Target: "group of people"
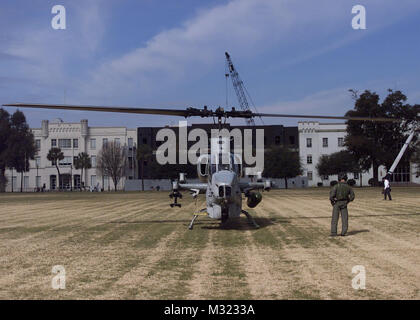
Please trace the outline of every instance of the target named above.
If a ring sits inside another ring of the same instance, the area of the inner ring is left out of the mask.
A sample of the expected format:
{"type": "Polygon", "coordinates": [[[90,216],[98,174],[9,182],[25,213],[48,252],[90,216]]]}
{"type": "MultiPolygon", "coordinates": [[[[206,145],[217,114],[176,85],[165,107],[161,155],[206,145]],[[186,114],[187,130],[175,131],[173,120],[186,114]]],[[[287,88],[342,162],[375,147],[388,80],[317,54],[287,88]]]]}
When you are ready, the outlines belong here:
{"type": "MultiPolygon", "coordinates": [[[[331,203],[333,207],[331,225],[331,232],[330,236],[334,237],[338,235],[337,232],[337,228],[338,220],[341,213],[342,227],[341,236],[346,236],[348,228],[348,211],[347,207],[348,203],[355,199],[355,195],[353,190],[347,183],[348,178],[346,173],[339,173],[338,178],[339,182],[331,188],[329,198],[331,203]]],[[[392,201],[391,193],[391,189],[389,179],[389,173],[383,178],[384,188],[382,192],[384,195],[384,200],[388,199],[392,201]]]]}

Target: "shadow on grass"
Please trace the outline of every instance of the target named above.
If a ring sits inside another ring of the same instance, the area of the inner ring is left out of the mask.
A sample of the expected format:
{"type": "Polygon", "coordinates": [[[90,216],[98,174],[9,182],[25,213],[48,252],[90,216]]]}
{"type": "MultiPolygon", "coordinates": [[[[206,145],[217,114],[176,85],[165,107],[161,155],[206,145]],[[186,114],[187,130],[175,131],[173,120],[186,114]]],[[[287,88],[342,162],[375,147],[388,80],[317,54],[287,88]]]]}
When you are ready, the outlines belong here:
{"type": "MultiPolygon", "coordinates": [[[[194,227],[200,227],[203,229],[209,229],[232,230],[252,230],[256,229],[253,225],[249,224],[247,219],[242,217],[238,218],[234,218],[230,220],[222,227],[219,220],[210,219],[207,217],[202,218],[198,217],[194,224],[194,227]]],[[[160,220],[134,220],[130,221],[126,220],[109,221],[108,224],[178,224],[183,225],[187,228],[189,225],[191,220],[183,219],[164,219],[160,220]]],[[[289,221],[282,219],[281,220],[274,218],[255,217],[254,219],[256,223],[260,226],[260,229],[276,223],[290,223],[289,221]]]]}
{"type": "MultiPolygon", "coordinates": [[[[352,218],[374,217],[387,217],[410,216],[420,216],[420,213],[399,214],[378,214],[354,215],[350,213],[349,212],[349,217],[352,218]]],[[[331,219],[331,215],[327,215],[329,216],[319,216],[311,217],[307,216],[289,217],[282,217],[282,219],[286,219],[285,221],[289,220],[302,219],[331,219]]]]}
{"type": "MultiPolygon", "coordinates": [[[[243,217],[239,217],[241,218],[236,218],[228,220],[223,226],[219,221],[210,226],[209,225],[203,226],[200,228],[205,229],[228,230],[256,230],[255,226],[249,223],[247,219],[243,217]]],[[[255,222],[259,225],[259,229],[265,228],[276,223],[280,222],[277,218],[254,217],[255,222]]],[[[282,221],[286,223],[290,223],[283,220],[282,221]]]]}
{"type": "Polygon", "coordinates": [[[131,221],[123,220],[114,221],[110,221],[107,223],[114,224],[169,224],[173,223],[175,224],[188,223],[189,225],[190,221],[191,220],[181,219],[175,219],[171,220],[165,219],[161,219],[163,220],[135,220],[131,221]]]}
{"type": "Polygon", "coordinates": [[[347,232],[347,236],[350,236],[355,235],[359,233],[370,232],[370,230],[366,229],[362,229],[364,230],[356,230],[347,232]]]}

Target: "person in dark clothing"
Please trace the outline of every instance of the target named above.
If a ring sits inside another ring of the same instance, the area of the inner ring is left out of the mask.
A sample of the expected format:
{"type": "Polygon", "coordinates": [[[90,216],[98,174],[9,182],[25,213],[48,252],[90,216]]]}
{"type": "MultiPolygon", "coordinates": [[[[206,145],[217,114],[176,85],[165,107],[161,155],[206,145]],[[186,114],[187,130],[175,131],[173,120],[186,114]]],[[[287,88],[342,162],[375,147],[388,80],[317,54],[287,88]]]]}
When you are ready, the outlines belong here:
{"type": "Polygon", "coordinates": [[[347,175],[344,173],[340,173],[338,176],[339,182],[331,188],[330,195],[330,200],[333,207],[331,226],[331,232],[330,236],[337,236],[337,226],[340,214],[341,214],[342,224],[342,229],[341,236],[345,236],[347,232],[348,228],[348,212],[347,207],[348,203],[355,199],[355,195],[351,187],[346,183],[347,179],[347,175]]]}

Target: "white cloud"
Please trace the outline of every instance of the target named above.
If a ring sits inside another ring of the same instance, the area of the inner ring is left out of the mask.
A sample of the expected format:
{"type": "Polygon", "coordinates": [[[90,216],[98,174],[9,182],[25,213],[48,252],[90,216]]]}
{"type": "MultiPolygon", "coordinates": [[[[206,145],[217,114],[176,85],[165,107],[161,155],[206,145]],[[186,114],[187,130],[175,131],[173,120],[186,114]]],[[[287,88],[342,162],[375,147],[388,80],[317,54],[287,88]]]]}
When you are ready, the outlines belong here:
{"type": "Polygon", "coordinates": [[[106,95],[112,98],[134,95],[141,97],[159,94],[166,87],[175,87],[183,83],[193,82],[201,74],[205,74],[221,63],[223,51],[233,51],[235,57],[253,58],[275,46],[280,54],[279,64],[286,65],[298,63],[342,46],[354,41],[375,30],[394,21],[411,12],[414,8],[418,9],[420,5],[412,0],[401,1],[398,5],[378,0],[370,0],[368,6],[368,31],[355,31],[351,29],[351,11],[354,1],[344,1],[322,0],[315,1],[291,0],[232,0],[226,4],[198,12],[194,18],[182,23],[179,27],[161,32],[148,41],[145,46],[141,46],[117,58],[103,63],[99,68],[92,70],[90,82],[84,87],[84,94],[98,97],[106,95]]]}
{"type": "Polygon", "coordinates": [[[326,115],[330,115],[336,113],[336,115],[344,115],[343,109],[346,110],[350,109],[352,105],[352,101],[351,96],[348,90],[350,88],[333,88],[335,89],[326,90],[314,93],[299,99],[290,101],[282,101],[257,108],[259,112],[270,113],[282,113],[303,114],[312,112],[313,114],[326,115]]]}
{"type": "MultiPolygon", "coordinates": [[[[49,21],[37,28],[30,25],[14,25],[10,27],[10,34],[0,42],[0,57],[5,57],[4,61],[0,61],[0,81],[12,77],[26,81],[22,87],[13,86],[21,100],[33,96],[43,102],[62,102],[50,99],[55,95],[60,97],[66,87],[73,103],[116,104],[137,100],[142,105],[142,101],[153,101],[158,104],[166,88],[173,90],[185,90],[184,96],[178,98],[185,101],[189,98],[188,86],[223,64],[223,51],[230,51],[236,60],[253,61],[274,51],[278,54],[278,65],[289,66],[343,46],[396,21],[420,8],[420,3],[415,0],[388,1],[372,0],[367,1],[367,32],[351,30],[351,8],[356,3],[352,0],[319,0],[315,1],[299,0],[233,0],[222,5],[198,11],[192,19],[179,23],[178,27],[160,32],[144,43],[144,39],[139,39],[138,47],[115,58],[104,61],[106,55],[100,52],[101,63],[96,58],[102,42],[107,35],[106,23],[112,19],[112,13],[107,2],[97,1],[71,2],[67,12],[73,16],[67,20],[67,26],[71,32],[52,31],[49,21]],[[86,68],[78,71],[81,63],[86,68]],[[11,62],[13,67],[7,66],[11,62]]],[[[332,114],[339,105],[346,110],[350,98],[346,88],[324,90],[293,101],[282,101],[259,110],[287,113],[321,111],[332,114]]]]}
{"type": "MultiPolygon", "coordinates": [[[[20,20],[15,21],[9,18],[8,37],[0,43],[0,53],[3,58],[0,75],[19,78],[25,83],[29,81],[33,84],[26,89],[30,91],[42,90],[51,92],[51,89],[62,91],[67,86],[73,87],[75,81],[69,81],[72,77],[71,72],[75,69],[71,67],[81,62],[92,60],[102,40],[106,30],[104,22],[105,13],[103,13],[104,7],[101,0],[94,2],[82,2],[66,4],[67,24],[67,30],[52,30],[50,23],[53,15],[43,15],[41,21],[31,21],[31,23],[24,23],[20,20]]],[[[41,9],[50,13],[51,8],[46,6],[41,9]]]]}

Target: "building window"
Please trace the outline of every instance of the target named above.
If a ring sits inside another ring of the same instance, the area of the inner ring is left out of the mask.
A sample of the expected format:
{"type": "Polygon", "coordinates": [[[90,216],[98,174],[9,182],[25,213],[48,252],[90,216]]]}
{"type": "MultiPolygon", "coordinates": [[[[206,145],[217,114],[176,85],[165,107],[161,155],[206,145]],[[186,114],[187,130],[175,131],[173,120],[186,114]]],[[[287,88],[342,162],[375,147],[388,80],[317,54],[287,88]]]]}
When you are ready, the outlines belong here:
{"type": "Polygon", "coordinates": [[[72,163],[72,157],[70,156],[66,156],[61,160],[59,161],[59,165],[71,165],[72,163]]]}
{"type": "Polygon", "coordinates": [[[36,151],[40,151],[41,147],[41,141],[40,139],[36,139],[35,141],[36,151]]]}
{"type": "Polygon", "coordinates": [[[108,139],[107,138],[103,138],[103,144],[101,145],[105,146],[108,142],[108,139]]]}
{"type": "Polygon", "coordinates": [[[313,179],[313,175],[312,171],[308,171],[307,174],[308,181],[312,181],[313,179]]]}
{"type": "Polygon", "coordinates": [[[353,172],[354,179],[359,179],[359,173],[355,172],[354,174],[353,172]]]}
{"type": "Polygon", "coordinates": [[[36,176],[36,186],[37,188],[41,188],[41,177],[40,176],[36,176]]]}
{"type": "Polygon", "coordinates": [[[145,138],[142,139],[143,143],[143,144],[147,144],[147,139],[145,138]]]}
{"type": "Polygon", "coordinates": [[[398,165],[395,169],[393,174],[391,175],[390,182],[410,182],[410,175],[411,177],[410,170],[410,165],[408,162],[404,161],[398,165]]]}
{"type": "Polygon", "coordinates": [[[29,176],[24,176],[23,182],[23,186],[26,191],[29,187],[29,176]]]}
{"type": "Polygon", "coordinates": [[[110,187],[109,182],[109,178],[108,176],[104,176],[103,179],[104,184],[103,186],[104,190],[108,189],[109,191],[110,187]]]}
{"type": "Polygon", "coordinates": [[[295,137],[293,136],[289,136],[289,143],[290,145],[294,145],[295,143],[295,137]]]}
{"type": "Polygon", "coordinates": [[[71,147],[71,139],[59,139],[58,141],[58,145],[60,149],[72,148],[71,147]]]}
{"type": "Polygon", "coordinates": [[[96,139],[90,139],[90,149],[94,150],[95,148],[96,150],[96,139]]]}
{"type": "Polygon", "coordinates": [[[307,164],[312,164],[312,155],[307,155],[307,164]]]}
{"type": "Polygon", "coordinates": [[[56,147],[57,145],[57,140],[55,139],[51,139],[51,147],[56,147]]]}
{"type": "Polygon", "coordinates": [[[78,146],[78,139],[73,139],[73,148],[76,148],[77,150],[78,146]]]}
{"type": "Polygon", "coordinates": [[[35,157],[35,165],[38,169],[41,165],[41,161],[40,163],[41,159],[40,157],[35,157]]]}
{"type": "Polygon", "coordinates": [[[128,147],[131,148],[133,147],[133,138],[128,138],[128,147]]]}
{"type": "Polygon", "coordinates": [[[306,141],[307,148],[312,148],[312,138],[307,138],[306,141]]]}
{"type": "Polygon", "coordinates": [[[321,177],[323,178],[321,179],[325,180],[329,180],[329,176],[327,175],[325,175],[321,177]]]}
{"type": "Polygon", "coordinates": [[[114,141],[115,145],[119,146],[120,144],[120,139],[119,138],[115,138],[114,141]]]}
{"type": "Polygon", "coordinates": [[[96,167],[96,156],[91,156],[91,163],[92,167],[96,167]]]}
{"type": "Polygon", "coordinates": [[[344,138],[340,137],[338,139],[338,147],[343,147],[344,145],[344,138]]]}
{"type": "Polygon", "coordinates": [[[18,177],[14,176],[12,178],[12,188],[15,192],[15,190],[17,186],[17,178],[18,177]]]}
{"type": "Polygon", "coordinates": [[[91,178],[91,186],[94,187],[95,187],[97,183],[96,179],[96,175],[92,175],[91,178]]]}
{"type": "Polygon", "coordinates": [[[323,138],[323,147],[328,147],[328,138],[323,138]]]}
{"type": "Polygon", "coordinates": [[[281,140],[280,137],[281,136],[275,136],[275,143],[276,145],[280,145],[281,140]]]}

